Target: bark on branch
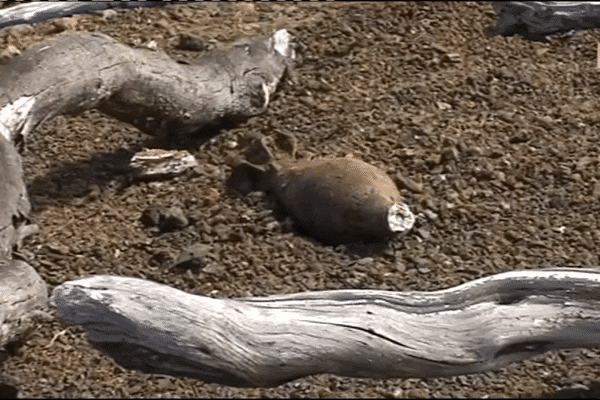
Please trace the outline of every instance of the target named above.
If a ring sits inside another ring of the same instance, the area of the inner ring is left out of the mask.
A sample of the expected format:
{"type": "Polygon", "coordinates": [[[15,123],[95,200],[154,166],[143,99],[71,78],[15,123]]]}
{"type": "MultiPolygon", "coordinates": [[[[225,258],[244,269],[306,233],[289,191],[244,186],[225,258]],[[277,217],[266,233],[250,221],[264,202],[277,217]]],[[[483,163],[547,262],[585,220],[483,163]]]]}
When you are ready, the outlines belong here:
{"type": "Polygon", "coordinates": [[[437,292],[395,292],[364,290],[337,290],[272,296],[260,298],[219,299],[193,295],[154,282],[128,277],[98,276],[67,282],[55,288],[50,300],[67,323],[86,326],[91,343],[125,367],[155,374],[190,377],[232,386],[274,386],[307,375],[328,373],[345,376],[379,378],[448,376],[491,370],[551,349],[599,346],[600,342],[600,271],[588,269],[550,269],[506,272],[437,292]]]}
{"type": "Polygon", "coordinates": [[[529,40],[538,41],[546,39],[548,36],[565,34],[571,31],[587,30],[600,28],[600,3],[592,1],[551,2],[533,1],[509,1],[507,2],[493,2],[497,10],[495,26],[489,28],[488,32],[493,35],[512,36],[521,36],[529,40]]]}
{"type": "Polygon", "coordinates": [[[20,157],[17,151],[4,137],[0,135],[0,260],[9,258],[13,246],[16,245],[19,238],[18,230],[22,225],[23,220],[30,213],[30,204],[27,197],[26,188],[23,178],[23,174],[20,157]]]}
{"type": "Polygon", "coordinates": [[[71,33],[60,35],[30,48],[0,66],[0,134],[13,143],[20,137],[29,134],[42,122],[59,114],[76,114],[91,108],[96,108],[119,119],[131,123],[149,134],[184,135],[194,132],[207,124],[216,124],[228,119],[246,118],[265,111],[271,94],[294,56],[290,35],[283,29],[264,40],[243,43],[227,50],[216,50],[208,53],[194,65],[178,63],[160,51],[130,48],[101,33],[71,33]]]}
{"type": "Polygon", "coordinates": [[[48,306],[48,295],[46,284],[31,266],[21,260],[0,260],[0,349],[10,342],[35,326],[37,317],[43,317],[48,306]]]}
{"type": "Polygon", "coordinates": [[[16,5],[6,9],[0,10],[0,29],[23,24],[29,24],[46,20],[70,16],[78,14],[84,14],[102,11],[109,9],[119,9],[149,7],[163,7],[171,4],[160,1],[131,2],[111,1],[102,1],[100,2],[34,2],[16,5]]]}

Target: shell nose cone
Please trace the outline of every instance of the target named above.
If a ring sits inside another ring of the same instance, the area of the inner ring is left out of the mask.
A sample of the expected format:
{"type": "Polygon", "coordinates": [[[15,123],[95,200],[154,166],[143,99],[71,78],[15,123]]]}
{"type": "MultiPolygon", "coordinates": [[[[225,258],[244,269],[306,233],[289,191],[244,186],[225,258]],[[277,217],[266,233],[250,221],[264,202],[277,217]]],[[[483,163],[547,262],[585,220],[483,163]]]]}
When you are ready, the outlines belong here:
{"type": "Polygon", "coordinates": [[[389,208],[387,218],[389,229],[393,232],[406,232],[410,230],[414,224],[415,220],[415,217],[406,204],[400,203],[395,203],[389,208]]]}

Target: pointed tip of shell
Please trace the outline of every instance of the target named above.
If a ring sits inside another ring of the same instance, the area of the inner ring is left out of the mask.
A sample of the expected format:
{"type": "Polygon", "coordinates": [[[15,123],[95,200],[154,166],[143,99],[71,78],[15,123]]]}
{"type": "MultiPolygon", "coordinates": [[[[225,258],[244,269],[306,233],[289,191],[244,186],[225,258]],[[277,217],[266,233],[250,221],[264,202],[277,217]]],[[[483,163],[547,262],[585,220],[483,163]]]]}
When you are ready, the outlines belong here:
{"type": "Polygon", "coordinates": [[[415,216],[410,210],[407,205],[400,203],[395,203],[389,208],[387,218],[389,229],[393,232],[406,232],[410,230],[414,224],[415,220],[415,216]]]}

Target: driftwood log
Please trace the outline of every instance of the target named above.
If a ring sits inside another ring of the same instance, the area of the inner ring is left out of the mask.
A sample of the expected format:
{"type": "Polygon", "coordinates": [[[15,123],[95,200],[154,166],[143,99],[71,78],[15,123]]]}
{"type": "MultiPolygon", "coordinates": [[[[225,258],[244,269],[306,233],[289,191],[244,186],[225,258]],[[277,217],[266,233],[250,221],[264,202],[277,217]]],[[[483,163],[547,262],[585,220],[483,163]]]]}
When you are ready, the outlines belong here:
{"type": "Polygon", "coordinates": [[[20,244],[23,237],[35,231],[35,227],[26,224],[30,208],[23,177],[21,159],[16,147],[43,122],[57,115],[79,113],[92,107],[131,124],[150,134],[185,137],[208,125],[250,117],[265,111],[272,93],[295,55],[290,35],[283,29],[263,40],[246,41],[227,50],[216,50],[208,53],[194,65],[180,64],[159,51],[130,48],[101,33],[72,33],[59,35],[45,42],[33,46],[17,56],[0,63],[0,274],[0,346],[22,334],[32,316],[47,303],[47,288],[41,279],[29,265],[11,259],[11,250],[20,244]]]}
{"type": "Polygon", "coordinates": [[[37,315],[47,307],[47,288],[45,283],[32,267],[24,262],[10,259],[12,247],[20,244],[21,240],[33,226],[25,224],[30,208],[22,175],[21,160],[16,150],[4,137],[0,135],[0,349],[29,330],[35,323],[37,315]]]}
{"type": "Polygon", "coordinates": [[[101,1],[97,2],[32,2],[23,4],[19,4],[0,11],[0,29],[23,24],[29,24],[37,22],[80,14],[92,13],[112,9],[119,9],[149,7],[163,7],[171,4],[170,2],[154,1],[120,2],[122,1],[101,1]]]}
{"type": "Polygon", "coordinates": [[[546,2],[538,1],[508,1],[506,2],[493,2],[497,10],[495,26],[489,28],[487,32],[493,35],[512,36],[521,36],[529,40],[538,41],[543,40],[550,36],[566,34],[570,32],[600,28],[600,3],[596,1],[550,1],[546,2]]]}
{"type": "Polygon", "coordinates": [[[41,317],[45,319],[45,312],[48,306],[47,285],[30,265],[20,260],[0,260],[0,349],[3,349],[6,344],[16,339],[34,327],[41,317]]]}
{"type": "Polygon", "coordinates": [[[125,367],[148,373],[197,378],[231,386],[274,386],[307,375],[329,373],[343,376],[381,378],[406,377],[435,377],[473,373],[493,369],[552,349],[600,346],[600,270],[566,268],[506,272],[437,292],[396,292],[365,290],[344,290],[313,292],[255,298],[221,299],[192,295],[162,284],[135,278],[111,276],[95,276],[65,283],[55,288],[50,301],[67,323],[86,327],[90,342],[125,367]]]}
{"type": "Polygon", "coordinates": [[[294,56],[290,35],[283,29],[264,40],[244,43],[227,50],[216,50],[208,53],[193,65],[178,63],[162,52],[143,48],[133,49],[104,34],[79,32],[63,34],[33,46],[0,66],[0,134],[13,143],[31,132],[45,120],[61,114],[76,114],[88,109],[95,108],[118,119],[130,123],[149,134],[183,136],[196,132],[207,125],[253,116],[265,111],[271,94],[294,56]]]}

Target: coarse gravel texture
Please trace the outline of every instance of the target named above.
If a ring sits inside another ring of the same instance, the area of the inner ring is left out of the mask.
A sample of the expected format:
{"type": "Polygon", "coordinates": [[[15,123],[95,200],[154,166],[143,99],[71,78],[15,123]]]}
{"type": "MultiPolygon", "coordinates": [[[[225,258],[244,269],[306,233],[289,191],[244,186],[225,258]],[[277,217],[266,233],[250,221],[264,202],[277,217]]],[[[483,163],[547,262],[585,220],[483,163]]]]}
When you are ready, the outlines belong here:
{"type": "MultiPolygon", "coordinates": [[[[50,286],[93,274],[115,274],[149,279],[197,294],[220,297],[253,296],[331,289],[438,290],[508,270],[538,268],[549,265],[598,266],[600,175],[600,72],[596,69],[597,30],[532,43],[521,38],[486,37],[484,29],[494,23],[494,11],[490,3],[469,2],[275,3],[239,3],[188,4],[166,8],[113,11],[71,17],[0,31],[0,50],[12,44],[20,50],[63,31],[100,31],[130,45],[144,46],[152,41],[175,58],[193,61],[201,53],[176,49],[179,33],[197,35],[210,47],[223,47],[242,37],[259,37],[284,27],[297,38],[300,58],[296,70],[279,85],[266,113],[223,131],[210,142],[189,149],[201,164],[195,172],[172,180],[130,183],[112,167],[116,162],[153,143],[151,137],[128,125],[94,111],[48,121],[28,139],[23,163],[35,221],[42,229],[17,254],[33,266],[50,286]],[[273,136],[277,131],[296,137],[299,157],[338,157],[350,154],[383,169],[396,180],[412,211],[420,216],[412,232],[383,246],[326,246],[296,233],[273,215],[268,199],[258,192],[243,199],[229,194],[224,186],[231,169],[227,161],[241,152],[241,143],[251,135],[273,136]],[[139,221],[145,209],[156,207],[180,207],[188,224],[171,232],[157,232],[139,221]],[[184,247],[200,243],[209,249],[200,268],[164,268],[174,262],[184,247]]],[[[189,379],[154,377],[124,369],[88,345],[83,328],[66,325],[55,315],[6,353],[0,368],[0,381],[18,388],[22,397],[544,397],[566,388],[587,389],[600,379],[600,359],[598,349],[555,350],[495,371],[467,376],[430,379],[355,379],[325,375],[307,377],[273,388],[232,388],[189,379]]]]}

